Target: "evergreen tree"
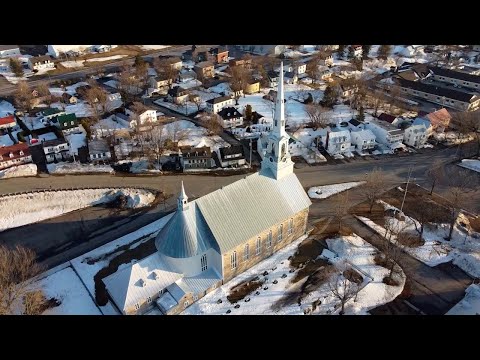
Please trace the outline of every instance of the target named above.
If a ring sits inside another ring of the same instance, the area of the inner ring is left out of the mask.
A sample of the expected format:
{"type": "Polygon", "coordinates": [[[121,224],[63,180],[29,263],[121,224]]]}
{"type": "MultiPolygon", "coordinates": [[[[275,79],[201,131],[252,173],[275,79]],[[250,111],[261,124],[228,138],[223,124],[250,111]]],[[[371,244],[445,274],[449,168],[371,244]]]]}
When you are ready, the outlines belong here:
{"type": "Polygon", "coordinates": [[[332,108],[336,104],[338,95],[336,90],[333,86],[329,84],[326,88],[324,92],[324,95],[322,100],[320,103],[322,106],[332,108]]]}
{"type": "Polygon", "coordinates": [[[16,77],[22,77],[24,73],[22,64],[21,64],[19,60],[11,57],[9,63],[11,71],[15,74],[16,77]]]}
{"type": "Polygon", "coordinates": [[[365,118],[364,109],[362,105],[359,110],[359,112],[357,116],[357,120],[361,122],[363,122],[365,118]]]}
{"type": "Polygon", "coordinates": [[[245,118],[247,121],[251,121],[252,117],[252,106],[249,104],[248,103],[245,109],[245,118]]]}
{"type": "Polygon", "coordinates": [[[344,55],[345,45],[339,45],[339,47],[337,51],[338,55],[339,58],[343,59],[344,55]]]}
{"type": "Polygon", "coordinates": [[[391,50],[391,45],[380,45],[379,49],[378,50],[377,57],[381,59],[385,59],[385,61],[390,54],[391,50]]]}
{"type": "Polygon", "coordinates": [[[368,55],[370,51],[371,47],[371,45],[362,45],[362,58],[364,59],[368,59],[368,55]]]}

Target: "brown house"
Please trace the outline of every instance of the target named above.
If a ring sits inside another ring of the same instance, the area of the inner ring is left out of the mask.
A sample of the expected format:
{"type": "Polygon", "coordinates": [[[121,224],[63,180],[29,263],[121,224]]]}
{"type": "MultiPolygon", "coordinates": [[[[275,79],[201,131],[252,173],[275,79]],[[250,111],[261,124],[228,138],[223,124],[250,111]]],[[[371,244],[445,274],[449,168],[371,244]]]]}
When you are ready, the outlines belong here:
{"type": "Polygon", "coordinates": [[[198,77],[199,78],[204,79],[209,78],[213,78],[215,74],[214,71],[214,66],[211,62],[207,61],[206,61],[198,63],[194,66],[194,70],[198,77]]]}

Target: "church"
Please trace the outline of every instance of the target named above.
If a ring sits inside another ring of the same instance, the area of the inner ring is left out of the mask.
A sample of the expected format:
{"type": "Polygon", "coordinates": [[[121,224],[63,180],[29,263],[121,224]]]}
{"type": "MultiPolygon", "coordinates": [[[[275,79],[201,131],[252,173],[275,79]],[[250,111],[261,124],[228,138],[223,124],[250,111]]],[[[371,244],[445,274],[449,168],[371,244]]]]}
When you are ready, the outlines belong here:
{"type": "Polygon", "coordinates": [[[123,314],[143,314],[156,307],[164,314],[177,314],[199,299],[305,234],[309,209],[311,202],[293,170],[294,165],[288,150],[289,136],[285,130],[285,107],[282,63],[279,79],[273,128],[269,135],[267,149],[259,172],[253,174],[195,200],[189,201],[182,182],[176,211],[158,234],[155,241],[157,252],[103,279],[110,299],[123,314]]]}

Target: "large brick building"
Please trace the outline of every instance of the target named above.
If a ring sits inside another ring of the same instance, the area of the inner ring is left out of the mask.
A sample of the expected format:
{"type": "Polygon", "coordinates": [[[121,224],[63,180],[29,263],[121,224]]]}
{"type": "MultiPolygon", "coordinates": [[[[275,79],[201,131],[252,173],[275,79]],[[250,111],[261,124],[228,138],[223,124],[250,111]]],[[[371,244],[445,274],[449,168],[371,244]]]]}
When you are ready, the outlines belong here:
{"type": "Polygon", "coordinates": [[[157,235],[155,243],[157,252],[103,279],[110,298],[123,314],[142,314],[156,306],[165,314],[177,314],[212,290],[233,278],[305,234],[310,201],[293,170],[293,163],[288,149],[289,137],[285,131],[283,68],[282,64],[275,107],[274,126],[269,136],[267,147],[260,171],[190,202],[182,185],[176,211],[157,235]]]}

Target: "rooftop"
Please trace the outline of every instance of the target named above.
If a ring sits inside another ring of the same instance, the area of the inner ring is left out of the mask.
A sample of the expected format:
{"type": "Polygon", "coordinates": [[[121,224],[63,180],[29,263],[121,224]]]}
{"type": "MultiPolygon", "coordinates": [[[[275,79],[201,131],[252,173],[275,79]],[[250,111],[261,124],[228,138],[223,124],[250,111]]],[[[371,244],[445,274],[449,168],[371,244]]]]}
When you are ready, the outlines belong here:
{"type": "Polygon", "coordinates": [[[212,104],[216,104],[227,101],[232,99],[232,97],[230,96],[221,96],[223,97],[218,97],[211,99],[210,99],[205,102],[212,104]]]}
{"type": "Polygon", "coordinates": [[[464,72],[461,72],[444,68],[433,66],[429,66],[429,69],[432,70],[435,75],[443,76],[447,77],[475,83],[480,84],[480,76],[476,75],[472,75],[464,72]]]}
{"type": "Polygon", "coordinates": [[[468,93],[436,86],[423,83],[416,81],[410,81],[402,79],[398,79],[398,81],[402,87],[410,88],[411,89],[416,90],[435,95],[468,103],[475,101],[478,97],[478,96],[468,93]]]}

